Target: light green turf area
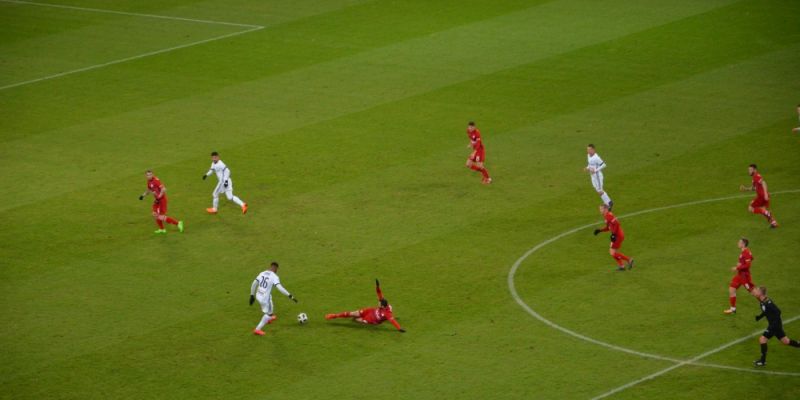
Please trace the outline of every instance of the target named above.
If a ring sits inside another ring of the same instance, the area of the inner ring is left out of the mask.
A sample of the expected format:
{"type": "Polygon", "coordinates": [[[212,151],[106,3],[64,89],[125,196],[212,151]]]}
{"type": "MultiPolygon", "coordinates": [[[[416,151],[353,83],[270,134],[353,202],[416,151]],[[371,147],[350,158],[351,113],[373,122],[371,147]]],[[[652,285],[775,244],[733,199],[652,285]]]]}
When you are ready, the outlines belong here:
{"type": "MultiPolygon", "coordinates": [[[[503,398],[590,399],[675,365],[671,362],[622,353],[566,335],[529,316],[511,296],[506,278],[513,263],[533,246],[570,229],[600,220],[596,197],[584,172],[586,143],[595,143],[607,164],[606,185],[620,215],[692,201],[738,195],[738,185],[748,183],[747,164],[758,163],[772,192],[800,190],[800,137],[791,134],[800,91],[800,3],[793,1],[476,1],[255,1],[137,1],[63,0],[62,5],[264,26],[258,31],[0,91],[0,143],[4,167],[0,208],[0,301],[4,323],[0,328],[0,398],[287,398],[503,398]],[[301,300],[297,305],[277,294],[277,320],[262,338],[250,334],[261,312],[246,305],[251,280],[273,260],[280,261],[283,284],[301,300]],[[373,305],[376,276],[408,333],[323,319],[324,314],[373,305]],[[252,207],[246,217],[224,200],[218,216],[206,215],[215,181],[201,181],[211,149],[219,151],[232,170],[237,194],[252,207]],[[169,190],[169,214],[186,222],[186,232],[155,236],[148,201],[139,202],[146,168],[153,168],[169,190]],[[476,120],[483,134],[494,185],[482,186],[478,174],[465,168],[468,120],[476,120]],[[308,326],[293,322],[299,311],[310,315],[308,326]]],[[[800,192],[775,194],[772,208],[782,227],[771,231],[762,217],[747,213],[748,196],[624,218],[625,251],[638,260],[633,272],[614,273],[606,237],[593,237],[589,227],[545,246],[521,264],[514,281],[521,298],[538,313],[569,330],[621,347],[686,360],[763,329],[753,318],[758,304],[741,291],[739,314],[723,316],[738,237],[749,236],[755,256],[754,281],[766,285],[787,319],[799,315],[800,192]]],[[[247,30],[236,26],[0,2],[0,87],[247,30]]],[[[613,399],[800,398],[800,350],[772,343],[766,372],[795,373],[795,377],[684,365],[612,395],[613,399]]],[[[703,362],[749,370],[759,351],[755,337],[704,357],[703,362]]],[[[788,335],[800,338],[800,320],[786,325],[788,335]]]]}

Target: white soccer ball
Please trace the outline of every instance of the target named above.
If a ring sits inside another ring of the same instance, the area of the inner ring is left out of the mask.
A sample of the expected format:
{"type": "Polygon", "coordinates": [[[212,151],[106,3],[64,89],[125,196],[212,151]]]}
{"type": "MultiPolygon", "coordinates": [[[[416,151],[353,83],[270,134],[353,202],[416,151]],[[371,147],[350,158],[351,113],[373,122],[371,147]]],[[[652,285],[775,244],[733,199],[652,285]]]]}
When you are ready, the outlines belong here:
{"type": "Polygon", "coordinates": [[[297,317],[298,322],[301,324],[305,324],[308,320],[308,316],[304,313],[300,313],[297,317]]]}

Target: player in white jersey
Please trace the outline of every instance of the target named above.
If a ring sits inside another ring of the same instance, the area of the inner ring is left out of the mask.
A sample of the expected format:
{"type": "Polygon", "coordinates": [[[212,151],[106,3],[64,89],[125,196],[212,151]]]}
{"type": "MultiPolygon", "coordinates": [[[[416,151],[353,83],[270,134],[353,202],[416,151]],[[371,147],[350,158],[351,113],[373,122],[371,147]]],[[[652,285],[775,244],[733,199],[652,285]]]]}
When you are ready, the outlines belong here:
{"type": "Polygon", "coordinates": [[[261,329],[266,325],[278,318],[274,314],[273,303],[271,293],[273,287],[277,288],[281,293],[287,296],[296,303],[299,301],[287,290],[283,287],[277,274],[278,262],[272,262],[269,269],[260,273],[252,283],[251,287],[249,304],[252,305],[257,299],[260,304],[264,314],[259,323],[253,332],[256,335],[262,336],[266,333],[261,329]]]}
{"type": "Polygon", "coordinates": [[[605,205],[607,205],[609,210],[611,210],[613,206],[613,202],[603,188],[603,174],[602,170],[607,166],[596,152],[595,146],[592,144],[587,145],[587,167],[584,168],[585,171],[589,172],[592,184],[605,205]]]}
{"type": "Polygon", "coordinates": [[[212,163],[210,168],[204,176],[203,174],[203,180],[213,173],[217,174],[218,183],[212,194],[213,200],[212,207],[205,210],[210,214],[216,214],[218,211],[219,199],[219,195],[224,193],[229,201],[232,201],[241,207],[242,214],[246,214],[248,208],[247,204],[238,197],[233,194],[233,183],[230,177],[230,170],[223,161],[220,160],[219,155],[216,151],[211,153],[212,163]]]}

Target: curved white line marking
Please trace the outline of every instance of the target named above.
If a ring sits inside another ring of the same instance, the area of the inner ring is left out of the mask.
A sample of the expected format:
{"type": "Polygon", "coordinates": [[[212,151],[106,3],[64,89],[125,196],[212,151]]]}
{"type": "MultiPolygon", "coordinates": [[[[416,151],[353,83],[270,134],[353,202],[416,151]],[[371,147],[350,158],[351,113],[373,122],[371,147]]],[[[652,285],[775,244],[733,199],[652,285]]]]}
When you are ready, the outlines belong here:
{"type": "MultiPolygon", "coordinates": [[[[516,302],[530,315],[549,326],[569,335],[588,342],[614,350],[643,357],[676,363],[675,365],[622,387],[616,389],[597,398],[605,397],[644,381],[658,376],[685,365],[690,365],[772,375],[800,376],[800,373],[750,369],[710,363],[702,363],[697,361],[710,355],[723,350],[759,334],[761,330],[726,344],[688,360],[684,360],[655,354],[642,352],[612,344],[592,338],[556,324],[535,311],[523,301],[516,290],[514,281],[515,275],[521,264],[531,255],[543,247],[571,234],[599,224],[595,222],[569,230],[538,244],[523,254],[512,266],[508,275],[508,285],[510,293],[516,302]]],[[[737,195],[696,201],[660,207],[635,212],[616,217],[619,219],[666,210],[733,199],[750,197],[753,195],[737,195]]],[[[800,193],[800,189],[775,192],[771,194],[800,193]]],[[[788,319],[785,323],[800,319],[800,315],[788,319]]]]}

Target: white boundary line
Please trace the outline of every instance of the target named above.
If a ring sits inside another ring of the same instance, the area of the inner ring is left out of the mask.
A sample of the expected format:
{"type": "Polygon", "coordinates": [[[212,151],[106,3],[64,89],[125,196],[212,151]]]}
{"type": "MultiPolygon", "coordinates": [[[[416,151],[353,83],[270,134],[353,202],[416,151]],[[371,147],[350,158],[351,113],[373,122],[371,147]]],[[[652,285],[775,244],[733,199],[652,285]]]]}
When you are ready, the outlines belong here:
{"type": "MultiPolygon", "coordinates": [[[[591,400],[596,400],[608,397],[629,388],[667,373],[683,366],[692,364],[698,366],[713,366],[713,364],[709,364],[695,363],[696,361],[716,353],[754,337],[764,332],[760,330],[751,334],[735,340],[696,356],[691,359],[683,361],[671,366],[639,379],[632,381],[593,398],[591,400]]],[[[787,324],[796,320],[800,319],[800,314],[785,321],[784,324],[787,324]]],[[[763,372],[772,372],[770,371],[757,370],[763,372]]],[[[792,374],[793,377],[800,374],[792,374]]],[[[784,375],[789,373],[783,373],[779,375],[784,375]]]]}
{"type": "MultiPolygon", "coordinates": [[[[523,254],[512,266],[508,275],[508,285],[510,293],[516,302],[529,314],[540,321],[551,327],[576,338],[614,350],[643,357],[676,363],[675,365],[602,395],[600,398],[613,394],[644,381],[654,378],[684,365],[690,365],[773,375],[800,376],[800,373],[749,369],[716,364],[696,362],[699,360],[757,335],[760,331],[736,340],[688,360],[683,360],[629,349],[592,338],[563,327],[547,319],[535,311],[523,301],[516,290],[514,281],[515,275],[521,264],[531,255],[543,247],[560,239],[584,229],[598,225],[594,222],[569,230],[538,244],[523,254]]],[[[618,216],[619,219],[671,209],[727,200],[749,197],[753,195],[736,195],[724,197],[695,201],[649,209],[618,216]]],[[[800,189],[774,192],[773,194],[800,193],[800,189]]],[[[786,321],[786,323],[799,319],[800,316],[795,316],[786,321]]]]}
{"type": "Polygon", "coordinates": [[[126,12],[113,10],[103,9],[89,8],[49,3],[42,3],[17,0],[0,0],[1,2],[23,5],[29,5],[82,11],[113,14],[141,17],[163,19],[191,22],[222,25],[234,26],[252,28],[261,27],[263,26],[257,25],[236,23],[220,21],[197,19],[150,14],[126,12]]]}
{"type": "Polygon", "coordinates": [[[107,13],[150,18],[156,18],[192,22],[210,24],[236,26],[250,28],[245,30],[222,35],[181,45],[171,47],[111,61],[73,70],[63,72],[21,82],[0,86],[0,91],[34,83],[101,68],[130,61],[198,45],[232,37],[260,30],[266,28],[263,26],[214,21],[146,14],[132,13],[118,11],[87,8],[50,4],[38,3],[14,0],[0,0],[0,2],[27,5],[33,5],[77,10],[81,11],[107,13]]]}

